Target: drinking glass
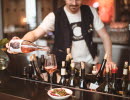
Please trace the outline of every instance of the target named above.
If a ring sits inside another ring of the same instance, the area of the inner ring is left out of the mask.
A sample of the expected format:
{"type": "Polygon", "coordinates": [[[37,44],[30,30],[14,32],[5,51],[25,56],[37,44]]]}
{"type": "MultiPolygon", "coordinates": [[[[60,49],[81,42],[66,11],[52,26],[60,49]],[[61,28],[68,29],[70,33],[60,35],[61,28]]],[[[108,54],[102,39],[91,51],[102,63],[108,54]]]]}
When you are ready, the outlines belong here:
{"type": "Polygon", "coordinates": [[[46,71],[50,74],[50,83],[51,81],[50,89],[52,89],[52,82],[53,72],[57,70],[57,65],[56,58],[54,54],[48,54],[45,59],[45,63],[44,67],[46,71]]]}

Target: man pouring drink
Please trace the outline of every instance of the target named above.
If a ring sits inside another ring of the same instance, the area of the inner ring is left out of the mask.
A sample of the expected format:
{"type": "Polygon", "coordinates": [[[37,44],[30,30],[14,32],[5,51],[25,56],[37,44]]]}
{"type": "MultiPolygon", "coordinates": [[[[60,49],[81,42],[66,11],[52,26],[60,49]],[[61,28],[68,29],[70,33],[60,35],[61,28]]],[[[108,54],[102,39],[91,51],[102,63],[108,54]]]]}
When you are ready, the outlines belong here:
{"type": "MultiPolygon", "coordinates": [[[[95,49],[94,44],[92,40],[92,33],[94,29],[95,29],[98,34],[103,42],[103,44],[105,52],[107,52],[108,56],[107,57],[107,65],[111,65],[114,64],[112,60],[112,45],[111,40],[105,28],[103,23],[99,17],[95,9],[94,8],[87,5],[82,5],[82,0],[63,0],[65,1],[65,5],[59,8],[55,11],[54,12],[50,12],[44,19],[40,25],[35,29],[27,33],[22,39],[23,40],[25,40],[33,42],[40,38],[49,32],[53,32],[55,37],[54,40],[54,45],[52,51],[52,53],[56,55],[57,62],[60,63],[64,60],[65,60],[67,54],[66,51],[67,48],[71,48],[71,52],[74,62],[79,62],[83,61],[87,63],[88,65],[95,64],[97,63],[96,58],[95,49]]],[[[16,52],[13,52],[9,50],[10,47],[7,43],[6,47],[8,48],[8,52],[14,54],[16,54],[16,52]]],[[[17,37],[13,37],[12,40],[16,39],[20,39],[17,37]]]]}

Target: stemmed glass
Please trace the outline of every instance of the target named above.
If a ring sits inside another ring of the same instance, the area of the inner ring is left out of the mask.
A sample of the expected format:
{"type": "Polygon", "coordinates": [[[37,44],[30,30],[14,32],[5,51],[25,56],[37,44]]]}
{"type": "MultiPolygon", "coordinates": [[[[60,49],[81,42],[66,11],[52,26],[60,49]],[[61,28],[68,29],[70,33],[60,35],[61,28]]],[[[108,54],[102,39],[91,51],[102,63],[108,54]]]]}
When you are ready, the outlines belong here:
{"type": "Polygon", "coordinates": [[[49,54],[45,59],[45,63],[44,67],[46,71],[50,74],[50,83],[51,81],[50,89],[52,89],[52,82],[53,72],[57,70],[57,65],[56,58],[54,54],[49,54]]]}

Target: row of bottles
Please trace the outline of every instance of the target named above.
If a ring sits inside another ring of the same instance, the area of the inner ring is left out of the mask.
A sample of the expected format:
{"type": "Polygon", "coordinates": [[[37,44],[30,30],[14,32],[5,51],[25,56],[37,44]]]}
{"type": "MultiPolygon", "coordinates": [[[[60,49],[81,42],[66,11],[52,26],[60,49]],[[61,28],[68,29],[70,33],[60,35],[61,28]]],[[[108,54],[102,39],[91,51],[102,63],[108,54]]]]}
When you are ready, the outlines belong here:
{"type": "Polygon", "coordinates": [[[99,71],[97,73],[97,69],[96,66],[93,66],[92,74],[94,74],[94,77],[91,78],[90,82],[88,82],[89,86],[88,84],[88,89],[95,90],[96,90],[103,81],[103,74],[104,70],[107,60],[107,54],[105,54],[104,58],[101,64],[99,71]]]}
{"type": "Polygon", "coordinates": [[[62,61],[61,76],[59,84],[61,85],[73,87],[79,86],[79,88],[86,89],[86,85],[85,74],[85,66],[84,62],[81,62],[81,67],[79,76],[77,78],[75,71],[76,73],[75,64],[72,59],[71,61],[71,67],[70,65],[71,69],[71,70],[69,75],[66,69],[65,62],[66,61],[62,61]]]}
{"type": "MultiPolygon", "coordinates": [[[[93,66],[92,74],[87,74],[85,73],[85,69],[86,65],[85,62],[81,62],[79,63],[80,69],[76,69],[77,63],[73,61],[70,51],[69,47],[67,50],[67,55],[65,61],[62,61],[62,65],[60,71],[57,71],[53,74],[55,74],[53,78],[53,83],[56,83],[65,86],[76,87],[83,89],[92,90],[107,93],[119,95],[126,96],[130,96],[130,65],[128,68],[128,62],[125,62],[124,68],[123,70],[123,74],[122,78],[117,78],[117,75],[118,69],[116,65],[113,65],[111,69],[110,68],[106,66],[107,58],[107,54],[105,54],[104,58],[101,64],[99,71],[97,70],[97,66],[93,66]]],[[[30,63],[28,68],[24,68],[26,69],[25,75],[30,78],[32,79],[44,81],[49,82],[49,75],[45,70],[43,66],[44,64],[44,55],[41,56],[40,60],[40,64],[38,63],[38,59],[35,55],[31,55],[33,56],[30,56],[30,63]]]]}
{"type": "Polygon", "coordinates": [[[29,62],[28,66],[25,66],[23,70],[23,77],[30,79],[36,80],[47,81],[48,81],[48,75],[43,66],[44,64],[44,55],[41,55],[41,58],[39,58],[34,54],[30,56],[29,62]]]}
{"type": "Polygon", "coordinates": [[[78,63],[80,67],[80,69],[77,69],[76,67],[76,63],[73,61],[72,56],[70,52],[70,48],[67,48],[67,52],[66,59],[65,61],[62,61],[62,65],[60,75],[61,73],[61,78],[59,83],[57,84],[73,87],[77,87],[83,89],[87,89],[86,86],[85,71],[85,63],[83,62],[78,63]]]}
{"type": "MultiPolygon", "coordinates": [[[[77,73],[75,66],[76,66],[72,59],[73,58],[69,59],[69,63],[70,63],[68,66],[68,60],[64,61],[63,62],[61,70],[61,79],[59,84],[68,86],[73,87],[78,87],[84,89],[92,90],[101,92],[113,94],[125,96],[130,96],[130,65],[128,68],[128,62],[125,62],[124,68],[123,70],[123,74],[122,78],[117,78],[118,67],[114,64],[111,69],[110,66],[106,66],[107,58],[107,54],[105,54],[104,58],[101,64],[99,71],[98,72],[96,66],[93,66],[92,75],[85,75],[85,67],[86,67],[84,62],[81,62],[80,66],[79,75],[79,76],[76,75],[76,71],[77,73]],[[69,69],[71,70],[67,70],[67,68],[69,69]],[[66,78],[69,77],[68,79],[66,78]],[[88,78],[89,76],[89,80],[88,78]]],[[[67,54],[66,58],[68,56],[67,54]]]]}
{"type": "Polygon", "coordinates": [[[124,96],[130,96],[130,66],[128,66],[128,62],[125,62],[123,70],[123,74],[122,78],[117,78],[117,74],[118,68],[117,69],[116,65],[112,66],[112,69],[110,73],[110,69],[106,67],[105,69],[105,73],[104,82],[100,84],[100,86],[95,90],[97,91],[107,93],[119,95],[124,96]]]}
{"type": "MultiPolygon", "coordinates": [[[[99,84],[101,85],[95,90],[106,93],[110,93],[114,92],[115,88],[116,81],[115,83],[116,79],[116,73],[112,73],[112,81],[110,81],[110,71],[108,67],[106,67],[105,70],[105,77],[103,83],[99,84]]],[[[114,68],[117,66],[113,66],[113,68],[117,69],[118,68],[114,68]]]]}

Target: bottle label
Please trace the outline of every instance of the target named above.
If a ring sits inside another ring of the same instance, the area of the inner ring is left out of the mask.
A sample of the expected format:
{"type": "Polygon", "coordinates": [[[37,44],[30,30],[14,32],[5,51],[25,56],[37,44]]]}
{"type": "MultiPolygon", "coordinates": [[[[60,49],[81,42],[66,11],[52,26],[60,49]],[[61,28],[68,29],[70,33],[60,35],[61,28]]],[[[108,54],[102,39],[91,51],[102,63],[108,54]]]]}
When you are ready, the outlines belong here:
{"type": "Polygon", "coordinates": [[[119,94],[122,95],[124,94],[124,91],[118,91],[119,94]]]}
{"type": "Polygon", "coordinates": [[[123,75],[127,75],[128,74],[128,70],[127,69],[123,69],[123,75]]]}
{"type": "Polygon", "coordinates": [[[99,72],[97,71],[92,71],[92,74],[95,75],[99,72]]]}
{"type": "Polygon", "coordinates": [[[23,41],[24,40],[11,40],[9,44],[10,48],[10,51],[15,52],[22,52],[21,49],[21,45],[23,41]]]}
{"type": "Polygon", "coordinates": [[[61,75],[66,75],[66,69],[61,68],[61,75]]]}
{"type": "Polygon", "coordinates": [[[99,86],[99,85],[92,83],[90,83],[89,89],[96,90],[99,86]]]}

